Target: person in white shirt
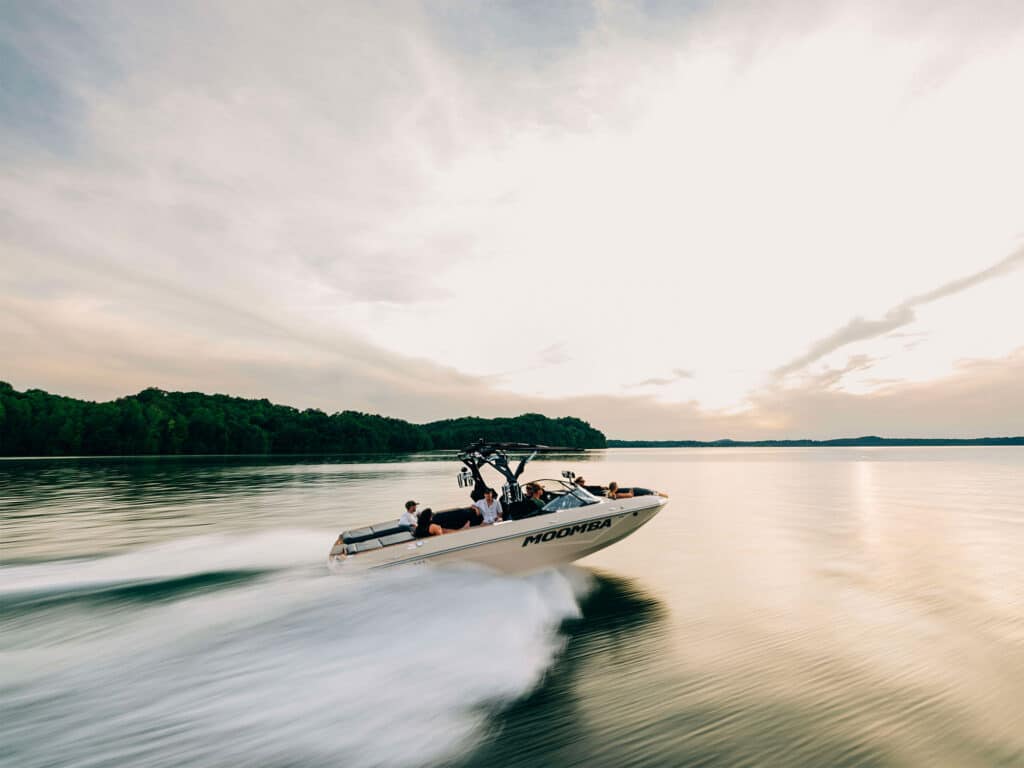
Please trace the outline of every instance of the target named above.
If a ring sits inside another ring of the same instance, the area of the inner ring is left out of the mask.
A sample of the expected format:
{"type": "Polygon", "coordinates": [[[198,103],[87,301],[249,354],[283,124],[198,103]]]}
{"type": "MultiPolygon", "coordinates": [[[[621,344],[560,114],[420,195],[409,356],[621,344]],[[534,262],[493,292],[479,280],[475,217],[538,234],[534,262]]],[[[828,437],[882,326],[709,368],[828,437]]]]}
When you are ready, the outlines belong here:
{"type": "Polygon", "coordinates": [[[484,497],[475,503],[477,509],[482,518],[482,524],[489,525],[502,520],[502,510],[500,502],[496,497],[495,491],[491,488],[487,488],[484,493],[484,497]]]}
{"type": "Polygon", "coordinates": [[[410,500],[405,503],[405,511],[398,520],[398,525],[412,529],[416,527],[418,519],[417,510],[418,505],[416,501],[410,500]]]}

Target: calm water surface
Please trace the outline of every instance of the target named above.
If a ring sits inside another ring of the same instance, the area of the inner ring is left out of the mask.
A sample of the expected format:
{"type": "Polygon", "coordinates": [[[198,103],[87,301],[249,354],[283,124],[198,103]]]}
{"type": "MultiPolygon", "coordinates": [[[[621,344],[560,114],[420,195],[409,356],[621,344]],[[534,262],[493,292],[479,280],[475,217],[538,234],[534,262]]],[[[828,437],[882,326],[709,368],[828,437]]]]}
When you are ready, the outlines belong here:
{"type": "Polygon", "coordinates": [[[7,766],[492,766],[1024,766],[1024,448],[961,448],[608,450],[532,464],[533,476],[553,476],[570,467],[593,481],[652,486],[672,494],[671,505],[636,535],[572,567],[519,579],[467,569],[415,569],[348,578],[326,575],[325,552],[340,529],[397,515],[407,497],[437,508],[463,501],[451,457],[433,454],[393,460],[111,459],[0,461],[0,764],[7,766]]]}

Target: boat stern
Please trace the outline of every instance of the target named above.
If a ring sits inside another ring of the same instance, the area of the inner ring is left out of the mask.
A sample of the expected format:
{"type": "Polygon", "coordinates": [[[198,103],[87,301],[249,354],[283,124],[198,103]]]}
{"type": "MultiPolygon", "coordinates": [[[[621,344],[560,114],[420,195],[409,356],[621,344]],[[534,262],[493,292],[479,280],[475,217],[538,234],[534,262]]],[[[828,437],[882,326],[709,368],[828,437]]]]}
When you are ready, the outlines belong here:
{"type": "Polygon", "coordinates": [[[332,571],[336,571],[345,563],[347,556],[346,546],[343,540],[343,536],[339,535],[332,547],[328,556],[328,568],[332,571]]]}

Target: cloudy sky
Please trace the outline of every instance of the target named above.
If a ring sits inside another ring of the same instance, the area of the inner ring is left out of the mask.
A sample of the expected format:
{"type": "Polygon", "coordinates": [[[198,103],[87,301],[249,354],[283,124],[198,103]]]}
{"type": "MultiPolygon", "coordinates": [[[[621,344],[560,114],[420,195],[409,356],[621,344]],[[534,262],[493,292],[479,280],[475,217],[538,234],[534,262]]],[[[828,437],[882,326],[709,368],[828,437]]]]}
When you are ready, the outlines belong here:
{"type": "Polygon", "coordinates": [[[953,436],[1024,434],[1024,3],[1007,0],[780,2],[494,2],[482,3],[54,2],[0,1],[0,379],[74,396],[105,400],[152,386],[264,397],[301,407],[368,410],[420,421],[460,415],[575,414],[619,438],[826,437],[854,435],[953,436]]]}

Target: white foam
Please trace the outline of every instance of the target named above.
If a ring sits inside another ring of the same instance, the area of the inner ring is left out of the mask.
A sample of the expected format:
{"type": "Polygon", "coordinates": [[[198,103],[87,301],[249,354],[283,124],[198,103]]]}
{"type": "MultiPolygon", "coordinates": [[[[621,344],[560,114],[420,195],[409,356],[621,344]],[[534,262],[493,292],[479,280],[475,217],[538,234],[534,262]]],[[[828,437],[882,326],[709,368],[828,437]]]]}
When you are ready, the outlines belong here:
{"type": "Polygon", "coordinates": [[[124,554],[103,557],[0,568],[0,595],[23,593],[77,591],[90,588],[157,581],[215,572],[271,570],[324,562],[333,537],[330,532],[293,529],[278,530],[236,535],[216,534],[184,538],[140,548],[124,554]]]}
{"type": "Polygon", "coordinates": [[[492,723],[494,705],[523,695],[539,682],[561,648],[560,622],[579,613],[578,599],[587,579],[552,571],[525,578],[506,577],[480,570],[441,571],[421,567],[355,579],[315,575],[308,571],[287,570],[264,581],[197,595],[133,612],[124,624],[103,627],[97,636],[60,643],[50,648],[13,648],[4,655],[0,680],[6,702],[0,715],[0,738],[18,767],[124,764],[212,766],[234,764],[281,764],[367,766],[416,766],[436,762],[469,749],[492,723]]]}

